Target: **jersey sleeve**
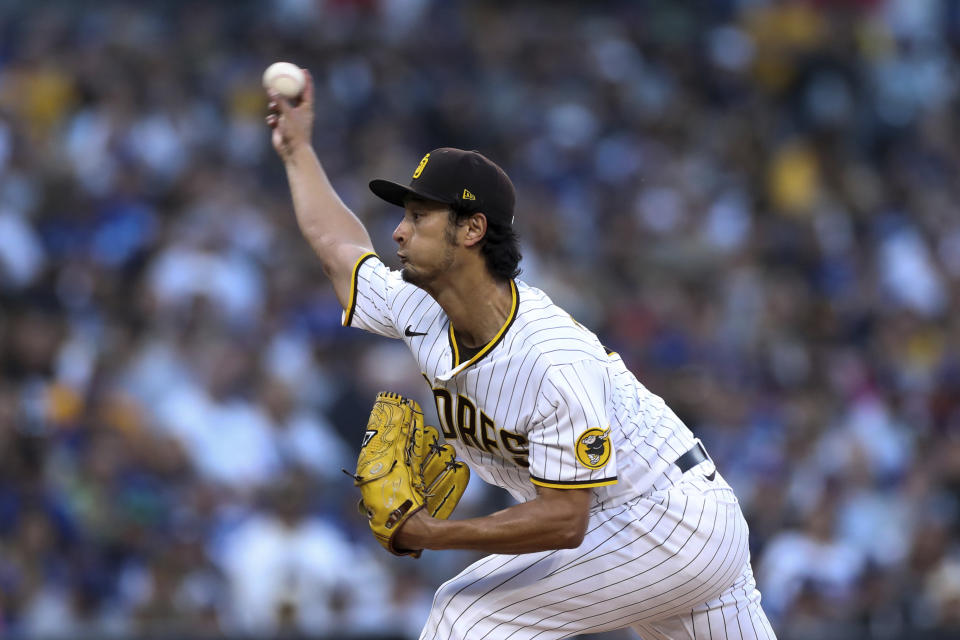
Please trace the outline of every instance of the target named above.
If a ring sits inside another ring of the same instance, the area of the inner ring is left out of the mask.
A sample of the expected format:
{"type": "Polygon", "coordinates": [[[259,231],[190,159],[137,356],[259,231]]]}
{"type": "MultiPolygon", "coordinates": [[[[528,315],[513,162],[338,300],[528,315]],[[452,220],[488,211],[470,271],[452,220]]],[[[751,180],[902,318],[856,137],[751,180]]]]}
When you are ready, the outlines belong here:
{"type": "Polygon", "coordinates": [[[390,338],[399,338],[402,334],[402,329],[398,330],[395,311],[398,299],[411,294],[417,288],[402,280],[400,273],[390,269],[373,253],[367,253],[359,258],[353,270],[349,302],[342,315],[342,325],[363,329],[390,338]]]}
{"type": "Polygon", "coordinates": [[[586,361],[550,367],[543,383],[531,427],[528,432],[530,475],[533,484],[554,488],[586,488],[615,484],[617,480],[616,451],[606,415],[606,399],[610,391],[610,383],[605,369],[599,362],[586,361]]]}

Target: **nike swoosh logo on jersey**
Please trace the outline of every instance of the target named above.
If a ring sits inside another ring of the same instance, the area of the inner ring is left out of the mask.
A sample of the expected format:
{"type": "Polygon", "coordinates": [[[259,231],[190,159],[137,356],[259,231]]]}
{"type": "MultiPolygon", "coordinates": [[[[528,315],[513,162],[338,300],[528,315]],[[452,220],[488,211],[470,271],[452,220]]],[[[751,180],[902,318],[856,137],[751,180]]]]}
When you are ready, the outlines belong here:
{"type": "Polygon", "coordinates": [[[425,332],[418,332],[412,331],[412,325],[407,325],[404,332],[405,336],[410,337],[425,336],[428,334],[425,332]]]}

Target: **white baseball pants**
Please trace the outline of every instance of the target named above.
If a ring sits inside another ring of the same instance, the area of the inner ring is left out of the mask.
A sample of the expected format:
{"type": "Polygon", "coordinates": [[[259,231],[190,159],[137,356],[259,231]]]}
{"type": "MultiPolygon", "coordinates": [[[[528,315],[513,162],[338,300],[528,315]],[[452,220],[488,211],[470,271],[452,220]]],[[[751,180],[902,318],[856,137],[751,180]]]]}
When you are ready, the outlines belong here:
{"type": "Polygon", "coordinates": [[[584,541],[578,548],[519,555],[488,555],[439,587],[420,640],[550,640],[631,627],[646,640],[681,639],[776,639],[762,608],[749,561],[748,528],[733,491],[718,474],[710,481],[702,472],[715,470],[709,461],[681,475],[677,468],[674,486],[592,514],[584,541]]]}

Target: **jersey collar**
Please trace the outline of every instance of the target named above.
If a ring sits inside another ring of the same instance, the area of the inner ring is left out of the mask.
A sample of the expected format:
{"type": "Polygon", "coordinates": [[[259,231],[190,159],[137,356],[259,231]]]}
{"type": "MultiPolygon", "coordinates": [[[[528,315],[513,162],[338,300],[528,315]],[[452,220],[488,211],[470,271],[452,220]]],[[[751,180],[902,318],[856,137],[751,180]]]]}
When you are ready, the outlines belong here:
{"type": "Polygon", "coordinates": [[[512,301],[510,311],[506,320],[495,336],[475,355],[467,361],[461,363],[454,330],[452,323],[449,323],[448,338],[452,354],[452,370],[437,377],[439,380],[446,381],[482,359],[500,343],[515,320],[518,312],[519,300],[519,294],[515,281],[510,281],[512,301]]]}

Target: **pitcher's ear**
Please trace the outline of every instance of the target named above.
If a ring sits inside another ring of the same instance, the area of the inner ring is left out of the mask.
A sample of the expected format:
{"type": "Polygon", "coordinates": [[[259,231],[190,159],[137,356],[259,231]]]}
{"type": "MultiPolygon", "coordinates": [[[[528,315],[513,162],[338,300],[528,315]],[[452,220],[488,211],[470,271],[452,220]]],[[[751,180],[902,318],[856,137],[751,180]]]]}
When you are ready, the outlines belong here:
{"type": "Polygon", "coordinates": [[[479,212],[471,215],[467,220],[467,233],[464,239],[465,246],[474,246],[485,237],[487,229],[487,219],[485,214],[479,212]]]}

